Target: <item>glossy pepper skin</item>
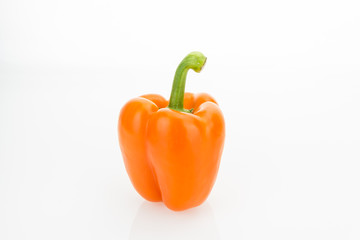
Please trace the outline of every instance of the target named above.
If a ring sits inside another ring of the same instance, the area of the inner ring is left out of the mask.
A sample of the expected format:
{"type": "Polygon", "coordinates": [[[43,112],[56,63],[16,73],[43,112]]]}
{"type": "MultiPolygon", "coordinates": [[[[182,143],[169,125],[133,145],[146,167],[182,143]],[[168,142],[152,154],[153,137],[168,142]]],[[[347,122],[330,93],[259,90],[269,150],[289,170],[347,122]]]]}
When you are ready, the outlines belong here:
{"type": "Polygon", "coordinates": [[[180,64],[175,75],[171,97],[169,102],[160,95],[150,94],[135,98],[125,104],[120,113],[118,124],[118,133],[120,145],[126,169],[133,185],[139,194],[148,201],[163,201],[168,208],[177,211],[183,210],[198,206],[205,201],[213,186],[218,172],[225,136],[225,125],[223,115],[216,101],[209,95],[205,93],[196,94],[184,93],[186,75],[188,68],[199,72],[207,59],[201,53],[192,52],[180,64]]]}

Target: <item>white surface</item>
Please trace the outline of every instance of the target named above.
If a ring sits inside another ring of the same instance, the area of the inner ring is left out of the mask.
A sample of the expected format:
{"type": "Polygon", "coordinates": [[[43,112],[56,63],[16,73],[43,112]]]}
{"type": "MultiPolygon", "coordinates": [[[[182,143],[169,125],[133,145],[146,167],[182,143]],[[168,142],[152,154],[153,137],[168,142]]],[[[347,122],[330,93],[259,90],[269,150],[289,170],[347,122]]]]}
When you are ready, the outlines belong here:
{"type": "Polygon", "coordinates": [[[217,2],[183,1],[176,3],[169,1],[49,1],[1,0],[0,8],[0,239],[285,239],[360,239],[360,32],[359,4],[355,1],[227,1],[217,2]],[[186,90],[194,92],[209,92],[219,101],[226,119],[227,134],[224,152],[217,181],[209,198],[201,207],[178,213],[171,212],[162,205],[145,202],[133,189],[125,171],[117,141],[117,119],[120,108],[128,99],[146,93],[159,93],[168,97],[176,66],[186,54],[194,50],[202,51],[209,59],[201,74],[189,73],[186,90]]]}

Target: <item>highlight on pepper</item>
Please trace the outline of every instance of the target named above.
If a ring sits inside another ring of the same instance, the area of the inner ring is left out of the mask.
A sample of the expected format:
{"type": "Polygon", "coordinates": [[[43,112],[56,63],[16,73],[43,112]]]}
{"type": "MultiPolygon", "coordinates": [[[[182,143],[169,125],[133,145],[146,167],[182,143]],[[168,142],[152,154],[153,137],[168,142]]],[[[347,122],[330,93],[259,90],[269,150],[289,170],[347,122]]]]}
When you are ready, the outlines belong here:
{"type": "Polygon", "coordinates": [[[224,144],[225,132],[225,124],[223,115],[215,99],[206,93],[185,93],[186,76],[189,69],[200,73],[207,59],[201,52],[191,52],[181,62],[176,70],[169,102],[158,94],[149,94],[134,98],[127,102],[121,110],[118,122],[118,138],[126,170],[135,189],[144,199],[154,202],[162,202],[171,210],[180,211],[195,207],[203,203],[210,193],[215,182],[218,171],[224,144]]]}

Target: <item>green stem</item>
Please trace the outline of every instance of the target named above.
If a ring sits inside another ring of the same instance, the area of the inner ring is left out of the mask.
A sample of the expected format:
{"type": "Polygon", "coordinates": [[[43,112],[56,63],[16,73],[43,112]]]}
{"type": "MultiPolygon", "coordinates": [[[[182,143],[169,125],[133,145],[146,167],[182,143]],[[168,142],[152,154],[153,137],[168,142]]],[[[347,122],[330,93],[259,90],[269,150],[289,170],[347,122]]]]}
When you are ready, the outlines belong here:
{"type": "Polygon", "coordinates": [[[172,90],[169,103],[168,108],[178,111],[191,113],[191,110],[184,109],[184,98],[186,78],[189,69],[193,69],[196,72],[200,72],[204,65],[206,61],[206,57],[202,53],[198,52],[192,52],[186,56],[179,65],[176,71],[172,87],[172,90]]]}

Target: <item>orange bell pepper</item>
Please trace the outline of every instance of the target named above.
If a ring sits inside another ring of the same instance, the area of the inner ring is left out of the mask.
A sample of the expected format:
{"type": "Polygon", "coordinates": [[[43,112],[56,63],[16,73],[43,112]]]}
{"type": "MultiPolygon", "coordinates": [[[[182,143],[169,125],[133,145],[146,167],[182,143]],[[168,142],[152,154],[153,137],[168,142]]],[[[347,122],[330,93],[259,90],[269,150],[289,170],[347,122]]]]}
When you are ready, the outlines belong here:
{"type": "Polygon", "coordinates": [[[160,95],[150,94],[135,98],[126,103],[120,113],[118,124],[118,132],[120,147],[127,172],[133,185],[139,194],[148,201],[163,201],[168,208],[177,211],[188,209],[199,205],[205,201],[213,186],[218,172],[225,136],[225,125],[223,115],[215,100],[209,95],[205,93],[196,94],[184,93],[187,72],[190,68],[199,73],[206,61],[206,57],[202,53],[192,52],[184,58],[177,69],[169,102],[160,95]]]}

